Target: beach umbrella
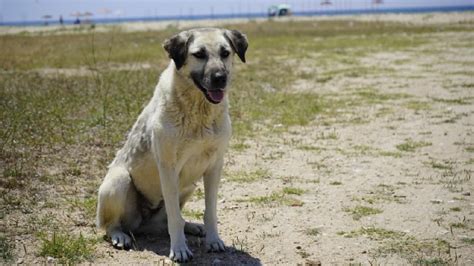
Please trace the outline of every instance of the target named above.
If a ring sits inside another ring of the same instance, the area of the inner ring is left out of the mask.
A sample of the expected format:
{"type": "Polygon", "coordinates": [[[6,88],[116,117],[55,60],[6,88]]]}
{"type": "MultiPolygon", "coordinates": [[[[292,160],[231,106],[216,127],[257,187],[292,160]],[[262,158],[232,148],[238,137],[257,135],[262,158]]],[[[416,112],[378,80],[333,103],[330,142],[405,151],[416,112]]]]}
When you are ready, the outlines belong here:
{"type": "Polygon", "coordinates": [[[70,16],[77,17],[81,17],[82,15],[82,13],[78,11],[74,11],[76,12],[72,12],[70,15],[70,16]]]}
{"type": "Polygon", "coordinates": [[[44,15],[43,14],[42,19],[44,19],[44,24],[47,25],[48,23],[48,19],[51,19],[53,17],[50,15],[44,15]]]}
{"type": "Polygon", "coordinates": [[[107,15],[112,13],[112,10],[111,10],[107,8],[102,8],[98,10],[99,15],[100,14],[107,15]]]}

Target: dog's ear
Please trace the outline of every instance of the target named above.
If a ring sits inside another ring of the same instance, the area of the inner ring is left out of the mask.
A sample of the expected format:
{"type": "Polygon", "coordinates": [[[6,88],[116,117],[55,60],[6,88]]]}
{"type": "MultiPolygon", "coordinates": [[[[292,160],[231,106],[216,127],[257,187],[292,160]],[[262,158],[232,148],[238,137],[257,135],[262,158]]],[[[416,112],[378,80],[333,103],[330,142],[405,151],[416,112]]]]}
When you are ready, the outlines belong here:
{"type": "Polygon", "coordinates": [[[165,40],[163,44],[163,48],[167,51],[168,55],[174,62],[178,71],[184,64],[187,56],[188,48],[193,39],[193,35],[189,32],[185,31],[175,35],[170,38],[165,40]]]}
{"type": "Polygon", "coordinates": [[[242,62],[246,63],[245,54],[246,52],[248,47],[248,43],[246,35],[236,30],[225,30],[224,35],[224,36],[229,42],[231,46],[234,51],[238,55],[242,62]]]}

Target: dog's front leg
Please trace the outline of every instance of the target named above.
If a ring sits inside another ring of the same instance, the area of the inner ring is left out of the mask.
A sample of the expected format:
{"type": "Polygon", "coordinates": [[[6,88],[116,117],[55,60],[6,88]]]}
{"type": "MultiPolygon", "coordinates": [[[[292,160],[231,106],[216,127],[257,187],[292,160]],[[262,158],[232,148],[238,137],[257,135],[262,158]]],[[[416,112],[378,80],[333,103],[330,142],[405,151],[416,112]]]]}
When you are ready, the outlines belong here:
{"type": "Polygon", "coordinates": [[[194,256],[187,246],[184,231],[185,220],[181,217],[179,198],[179,177],[175,167],[172,165],[164,163],[159,163],[158,165],[163,198],[165,203],[165,207],[167,215],[168,225],[168,230],[170,237],[171,244],[169,257],[173,260],[179,262],[187,262],[194,256]]]}
{"type": "Polygon", "coordinates": [[[204,222],[206,233],[206,248],[208,252],[217,252],[224,251],[225,247],[224,242],[220,239],[217,228],[217,215],[216,211],[217,205],[218,188],[221,176],[221,173],[223,165],[223,159],[224,158],[220,157],[215,164],[210,167],[205,173],[203,179],[204,179],[205,195],[205,207],[204,222]]]}

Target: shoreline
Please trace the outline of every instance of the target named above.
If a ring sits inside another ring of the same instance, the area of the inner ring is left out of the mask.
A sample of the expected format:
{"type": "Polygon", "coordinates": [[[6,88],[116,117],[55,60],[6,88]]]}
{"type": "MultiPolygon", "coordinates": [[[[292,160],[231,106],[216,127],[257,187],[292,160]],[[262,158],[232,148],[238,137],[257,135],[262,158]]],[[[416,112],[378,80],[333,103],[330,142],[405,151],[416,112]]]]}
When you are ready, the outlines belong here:
{"type": "Polygon", "coordinates": [[[462,12],[441,12],[419,13],[393,13],[359,14],[329,15],[305,16],[296,16],[277,18],[237,18],[215,19],[189,20],[146,21],[126,22],[111,24],[93,24],[71,25],[28,26],[0,26],[0,35],[31,34],[67,34],[82,33],[93,30],[95,32],[106,32],[118,29],[128,32],[151,31],[157,31],[169,28],[183,29],[197,27],[214,27],[232,24],[257,23],[265,22],[270,20],[278,22],[301,21],[317,21],[340,20],[369,21],[377,21],[416,24],[424,24],[430,25],[437,24],[466,23],[474,23],[474,11],[464,11],[462,12]]]}

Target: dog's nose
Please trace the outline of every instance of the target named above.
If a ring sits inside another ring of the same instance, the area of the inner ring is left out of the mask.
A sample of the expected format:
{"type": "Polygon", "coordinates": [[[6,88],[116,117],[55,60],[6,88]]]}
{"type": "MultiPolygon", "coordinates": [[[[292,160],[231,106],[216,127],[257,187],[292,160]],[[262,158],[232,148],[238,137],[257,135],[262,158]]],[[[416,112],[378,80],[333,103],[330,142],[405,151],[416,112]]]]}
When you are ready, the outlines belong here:
{"type": "Polygon", "coordinates": [[[226,85],[227,79],[227,74],[223,71],[217,71],[211,75],[211,79],[212,87],[215,88],[223,89],[226,85]]]}

